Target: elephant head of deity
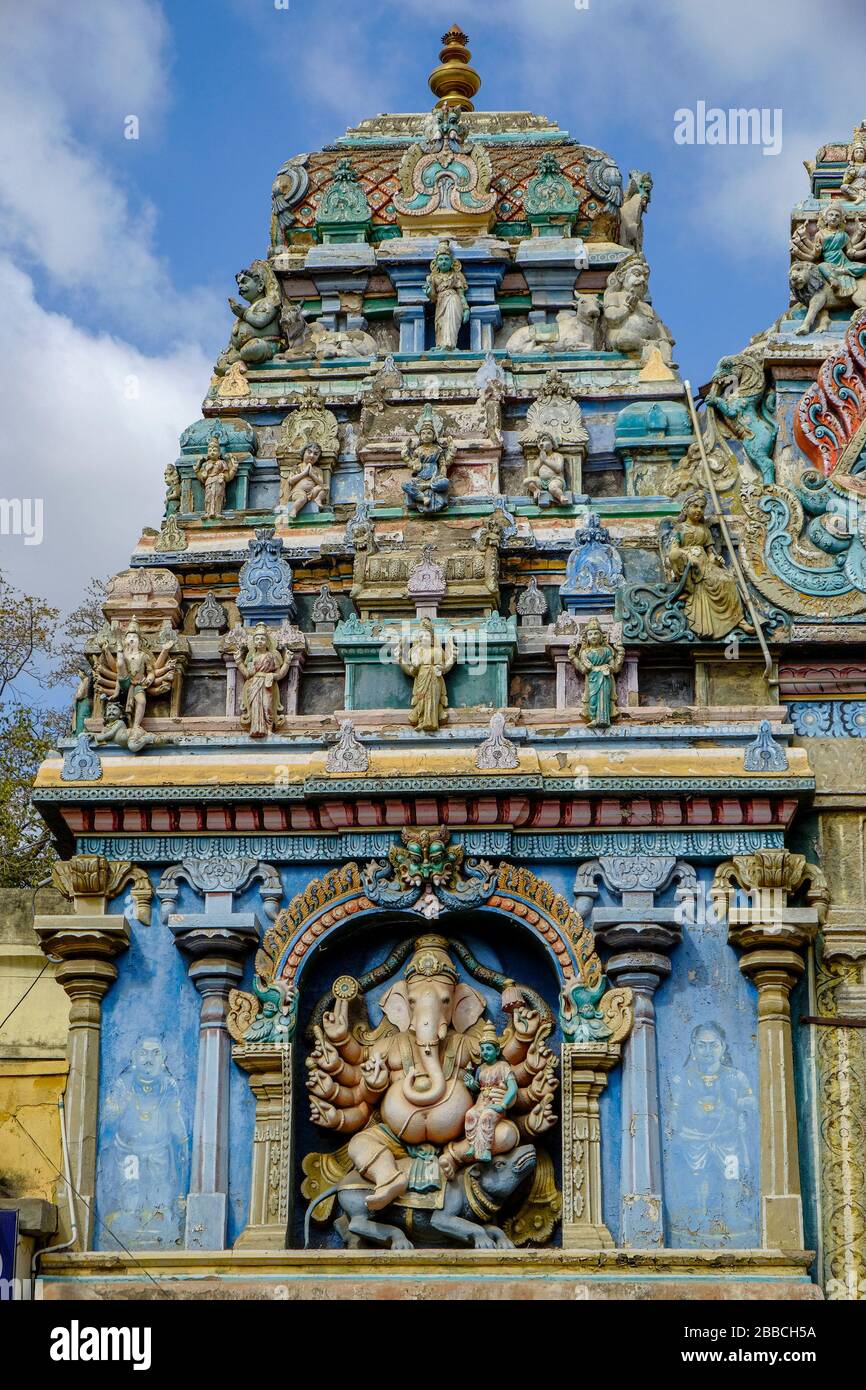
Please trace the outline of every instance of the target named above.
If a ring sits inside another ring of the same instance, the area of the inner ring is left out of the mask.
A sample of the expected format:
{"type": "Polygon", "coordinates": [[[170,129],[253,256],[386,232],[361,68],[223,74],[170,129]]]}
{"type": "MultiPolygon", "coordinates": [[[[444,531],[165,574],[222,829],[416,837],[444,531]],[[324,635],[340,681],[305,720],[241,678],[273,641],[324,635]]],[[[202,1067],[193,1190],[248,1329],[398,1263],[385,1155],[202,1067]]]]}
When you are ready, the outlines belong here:
{"type": "Polygon", "coordinates": [[[381,999],[381,1007],[388,1021],[417,1045],[422,1068],[412,1067],[402,1082],[403,1094],[410,1102],[428,1107],[438,1102],[445,1094],[448,1084],[442,1061],[442,1046],[452,1033],[463,1034],[482,1016],[486,1006],[485,998],[467,983],[460,981],[443,937],[431,935],[419,938],[402,980],[395,982],[381,999]]]}

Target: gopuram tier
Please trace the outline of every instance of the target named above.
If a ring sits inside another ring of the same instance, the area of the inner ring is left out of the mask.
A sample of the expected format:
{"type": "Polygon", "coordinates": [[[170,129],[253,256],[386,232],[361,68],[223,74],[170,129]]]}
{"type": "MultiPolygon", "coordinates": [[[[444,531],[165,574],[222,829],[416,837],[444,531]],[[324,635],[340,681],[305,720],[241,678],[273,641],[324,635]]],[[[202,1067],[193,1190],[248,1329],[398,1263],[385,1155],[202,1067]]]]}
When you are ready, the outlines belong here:
{"type": "Polygon", "coordinates": [[[862,838],[866,720],[866,567],[859,507],[866,485],[866,128],[820,150],[791,223],[791,303],[694,394],[682,376],[642,249],[653,181],[531,112],[481,112],[464,34],[446,34],[430,111],[368,118],[319,152],[289,157],[274,177],[266,253],[239,270],[212,382],[165,473],[165,510],[109,585],[104,625],[92,635],[69,735],[41,767],[34,796],[62,851],[54,880],[75,911],[35,924],[71,1002],[67,1115],[77,1221],[74,1249],[44,1259],[47,1296],[130,1297],[156,1269],[196,1297],[266,1294],[274,1277],[327,1298],[484,1297],[491,1283],[524,1297],[753,1297],[860,1297],[866,1284],[863,1163],[863,1033],[838,1021],[866,1019],[866,889],[862,838]]]}

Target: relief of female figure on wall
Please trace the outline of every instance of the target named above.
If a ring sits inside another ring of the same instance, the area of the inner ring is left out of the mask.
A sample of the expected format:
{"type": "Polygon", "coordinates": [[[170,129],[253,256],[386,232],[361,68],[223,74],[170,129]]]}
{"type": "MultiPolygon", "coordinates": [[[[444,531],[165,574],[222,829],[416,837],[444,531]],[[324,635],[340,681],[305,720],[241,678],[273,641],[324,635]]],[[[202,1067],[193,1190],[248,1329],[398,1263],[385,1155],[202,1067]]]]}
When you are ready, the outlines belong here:
{"type": "Polygon", "coordinates": [[[737,627],[746,632],[755,631],[746,620],[735,576],[716,553],[712,533],[706,518],[707,498],[701,493],[693,493],[685,501],[675,524],[666,560],[674,578],[681,579],[685,574],[684,597],[685,614],[692,631],[698,636],[720,639],[737,627]]]}

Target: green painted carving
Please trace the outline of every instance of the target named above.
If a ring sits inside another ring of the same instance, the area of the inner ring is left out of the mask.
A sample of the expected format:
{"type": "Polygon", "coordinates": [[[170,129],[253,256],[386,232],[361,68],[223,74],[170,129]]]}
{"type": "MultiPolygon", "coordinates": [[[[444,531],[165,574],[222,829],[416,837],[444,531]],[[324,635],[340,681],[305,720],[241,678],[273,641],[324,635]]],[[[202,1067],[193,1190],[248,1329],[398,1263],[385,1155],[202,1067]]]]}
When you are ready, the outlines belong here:
{"type": "Polygon", "coordinates": [[[547,152],[542,155],[537,173],[528,183],[524,204],[528,219],[535,233],[539,235],[555,236],[570,235],[572,223],[580,208],[573,186],[562,170],[553,153],[547,152]]]}
{"type": "Polygon", "coordinates": [[[331,182],[326,186],[318,206],[316,228],[318,239],[326,243],[365,241],[371,223],[371,210],[363,189],[349,160],[343,158],[337,165],[331,182]]]}

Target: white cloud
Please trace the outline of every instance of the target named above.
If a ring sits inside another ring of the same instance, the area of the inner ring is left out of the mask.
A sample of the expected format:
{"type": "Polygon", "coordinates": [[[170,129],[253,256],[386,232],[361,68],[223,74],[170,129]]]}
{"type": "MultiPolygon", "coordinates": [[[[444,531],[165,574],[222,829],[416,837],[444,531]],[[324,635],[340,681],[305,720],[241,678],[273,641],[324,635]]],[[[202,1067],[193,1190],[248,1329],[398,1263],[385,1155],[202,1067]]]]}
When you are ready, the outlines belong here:
{"type": "Polygon", "coordinates": [[[154,248],[155,213],[146,200],[131,197],[99,148],[98,138],[116,157],[124,152],[123,121],[130,114],[155,124],[166,97],[167,33],[161,9],[147,0],[90,0],[87,6],[70,6],[57,0],[37,0],[6,27],[0,58],[0,245],[46,276],[49,289],[69,294],[73,303],[97,305],[101,318],[114,329],[132,321],[139,340],[149,344],[190,336],[190,332],[213,335],[226,314],[217,297],[202,289],[176,294],[168,269],[154,248]]]}
{"type": "Polygon", "coordinates": [[[179,432],[199,415],[211,365],[199,349],[189,346],[154,358],[109,335],[92,336],[64,316],[44,310],[35,299],[31,280],[5,258],[0,257],[0,320],[14,326],[15,351],[7,354],[0,378],[0,449],[6,462],[0,487],[3,496],[43,498],[44,532],[42,545],[25,545],[22,537],[0,536],[0,565],[16,584],[65,609],[76,605],[89,579],[124,569],[144,524],[158,526],[162,517],[164,465],[177,456],[179,432]]]}

